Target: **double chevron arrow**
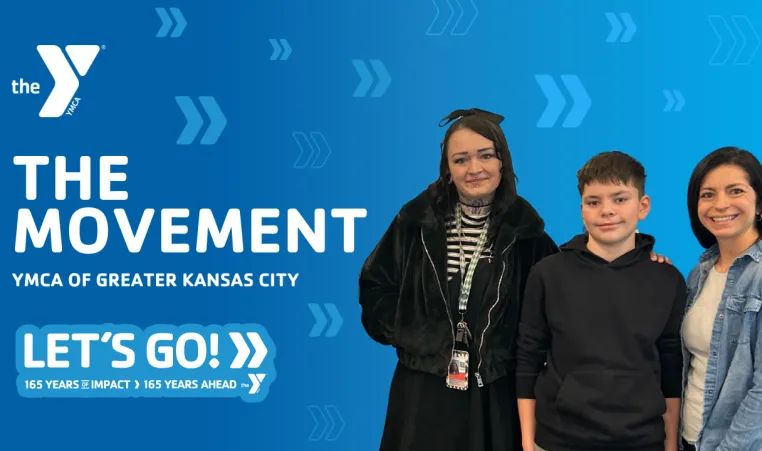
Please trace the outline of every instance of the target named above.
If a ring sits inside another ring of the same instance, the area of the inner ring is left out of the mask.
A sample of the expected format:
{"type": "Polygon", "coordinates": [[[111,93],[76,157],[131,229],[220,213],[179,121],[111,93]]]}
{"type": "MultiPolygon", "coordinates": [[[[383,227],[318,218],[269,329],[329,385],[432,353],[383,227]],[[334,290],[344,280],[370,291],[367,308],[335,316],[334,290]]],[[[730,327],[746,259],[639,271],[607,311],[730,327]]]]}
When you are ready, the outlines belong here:
{"type": "Polygon", "coordinates": [[[311,168],[316,169],[322,168],[326,163],[331,154],[331,149],[322,133],[318,132],[310,132],[309,137],[303,132],[293,132],[293,136],[296,143],[300,150],[300,154],[294,164],[294,168],[299,169],[306,168],[308,164],[312,161],[311,168]]]}
{"type": "Polygon", "coordinates": [[[274,39],[270,38],[270,43],[273,48],[273,52],[271,55],[270,60],[282,60],[280,61],[288,60],[292,52],[292,48],[291,47],[286,39],[274,39]]]}
{"type": "Polygon", "coordinates": [[[761,42],[760,38],[751,22],[747,16],[739,15],[732,15],[733,28],[723,16],[717,15],[712,15],[708,17],[710,25],[716,35],[719,42],[710,60],[709,64],[715,66],[722,66],[729,62],[731,57],[735,54],[731,64],[744,66],[749,65],[754,58],[760,46],[761,42]]]}
{"type": "Polygon", "coordinates": [[[670,90],[666,89],[662,91],[664,95],[667,100],[667,102],[663,110],[665,112],[680,112],[685,104],[685,100],[680,90],[670,90]]]}
{"type": "Polygon", "coordinates": [[[454,3],[459,11],[458,15],[450,31],[450,35],[457,36],[467,35],[479,14],[479,12],[473,0],[468,1],[469,6],[464,7],[465,1],[455,0],[438,0],[431,0],[436,10],[435,16],[426,32],[427,36],[438,36],[443,35],[455,16],[455,12],[454,3]],[[449,14],[444,15],[440,13],[444,7],[446,3],[449,14]],[[438,4],[443,5],[442,9],[438,4]]]}
{"type": "Polygon", "coordinates": [[[626,12],[620,13],[621,23],[616,14],[612,12],[607,12],[605,15],[611,25],[611,30],[606,41],[610,43],[616,42],[629,43],[637,30],[637,28],[630,14],[626,12]],[[621,24],[624,23],[624,28],[621,24]]]}
{"type": "MultiPolygon", "coordinates": [[[[243,368],[250,355],[251,357],[246,368],[257,368],[261,365],[268,353],[268,350],[261,337],[257,332],[247,332],[246,335],[252,347],[248,345],[241,332],[230,332],[229,335],[237,350],[236,356],[229,367],[235,369],[243,368]],[[251,355],[252,348],[254,353],[251,355]]],[[[251,383],[248,394],[257,394],[266,375],[265,373],[253,373],[248,375],[251,383]]]]}
{"type": "MultiPolygon", "coordinates": [[[[156,11],[162,22],[162,25],[157,34],[156,37],[163,38],[167,36],[173,24],[172,20],[167,12],[166,8],[155,8],[156,11]]],[[[170,36],[172,38],[176,38],[182,35],[183,32],[187,25],[187,22],[179,8],[169,8],[170,12],[174,18],[177,25],[170,36]]]]}
{"type": "MultiPolygon", "coordinates": [[[[537,123],[537,128],[549,128],[554,127],[566,106],[566,100],[558,85],[551,75],[543,74],[539,74],[534,77],[548,101],[547,106],[541,117],[537,123]]],[[[587,114],[591,106],[591,100],[579,78],[575,75],[571,74],[560,75],[561,81],[570,94],[574,103],[563,123],[563,128],[574,128],[579,127],[587,114]]]]}
{"type": "MultiPolygon", "coordinates": [[[[311,303],[307,305],[311,311],[315,319],[315,323],[310,332],[309,337],[319,337],[328,323],[326,316],[323,313],[319,305],[311,303]]],[[[333,322],[324,335],[326,337],[335,337],[343,324],[343,318],[334,304],[329,303],[325,305],[325,309],[333,322]]]]}
{"type": "Polygon", "coordinates": [[[252,356],[247,366],[249,368],[258,368],[262,363],[268,352],[267,348],[259,334],[255,332],[247,332],[246,336],[251,344],[250,348],[241,332],[230,332],[229,335],[237,350],[236,356],[230,366],[230,368],[238,369],[243,367],[250,355],[252,356]],[[251,355],[252,348],[255,354],[251,355]]]}
{"type": "MultiPolygon", "coordinates": [[[[213,96],[200,96],[198,99],[202,107],[210,119],[210,124],[200,141],[201,145],[211,145],[216,143],[219,137],[227,125],[227,120],[213,96]]],[[[186,119],[187,123],[177,141],[177,145],[185,145],[192,144],[200,131],[204,122],[202,117],[191,98],[187,96],[177,96],[175,99],[186,119]]]]}
{"type": "MultiPolygon", "coordinates": [[[[365,62],[359,59],[353,59],[352,63],[360,78],[360,82],[353,93],[353,97],[365,97],[373,84],[374,78],[365,62]]],[[[386,91],[391,82],[391,78],[382,61],[372,58],[369,62],[371,67],[378,77],[378,82],[370,95],[372,97],[382,97],[386,91]]]]}
{"type": "Polygon", "coordinates": [[[322,439],[329,441],[335,441],[341,434],[345,426],[344,420],[336,407],[328,404],[322,411],[319,405],[309,405],[308,409],[315,423],[315,426],[309,437],[309,441],[318,441],[322,439]],[[320,429],[321,424],[324,426],[320,429]]]}

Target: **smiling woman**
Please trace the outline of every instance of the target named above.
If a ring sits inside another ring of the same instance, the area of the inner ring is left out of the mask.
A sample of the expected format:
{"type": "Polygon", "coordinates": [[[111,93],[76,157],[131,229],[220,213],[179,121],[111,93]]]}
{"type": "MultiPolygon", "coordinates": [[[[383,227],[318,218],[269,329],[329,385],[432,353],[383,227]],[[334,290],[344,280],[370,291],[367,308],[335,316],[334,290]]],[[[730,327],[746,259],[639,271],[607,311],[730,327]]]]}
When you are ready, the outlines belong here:
{"type": "Polygon", "coordinates": [[[760,208],[754,188],[750,184],[747,172],[740,166],[725,164],[715,168],[707,173],[700,188],[697,211],[698,218],[702,225],[719,241],[735,241],[743,249],[738,249],[739,253],[759,238],[759,232],[754,223],[760,219],[760,208]]]}
{"type": "Polygon", "coordinates": [[[478,133],[466,128],[461,128],[454,132],[450,138],[448,156],[448,168],[450,172],[450,178],[459,190],[461,199],[466,205],[486,205],[490,203],[499,184],[502,170],[502,161],[497,157],[495,147],[491,141],[478,133]]]}
{"type": "Polygon", "coordinates": [[[528,201],[517,195],[515,175],[507,142],[500,125],[503,117],[477,109],[457,110],[444,118],[444,126],[452,122],[441,143],[439,178],[400,210],[362,268],[359,282],[362,323],[369,336],[381,344],[393,346],[399,359],[392,382],[380,451],[436,450],[441,451],[519,450],[522,444],[516,400],[513,350],[522,292],[532,264],[559,250],[544,229],[544,222],[528,201]]]}
{"type": "Polygon", "coordinates": [[[684,363],[683,378],[684,388],[682,412],[683,423],[682,436],[685,450],[708,449],[720,451],[757,450],[762,449],[762,430],[758,427],[762,412],[762,322],[759,315],[762,305],[762,247],[760,240],[762,229],[762,166],[750,152],[733,147],[725,147],[710,153],[694,169],[688,187],[688,209],[694,234],[706,250],[688,277],[688,302],[682,330],[684,363]]]}

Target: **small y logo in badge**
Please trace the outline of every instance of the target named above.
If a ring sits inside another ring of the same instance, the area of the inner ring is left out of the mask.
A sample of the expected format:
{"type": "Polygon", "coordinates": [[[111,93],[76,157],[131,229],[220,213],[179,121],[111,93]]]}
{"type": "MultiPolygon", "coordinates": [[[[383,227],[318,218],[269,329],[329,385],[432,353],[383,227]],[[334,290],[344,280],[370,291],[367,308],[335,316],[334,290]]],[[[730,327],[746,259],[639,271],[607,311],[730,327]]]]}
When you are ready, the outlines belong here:
{"type": "MultiPolygon", "coordinates": [[[[65,47],[66,55],[57,45],[38,45],[37,50],[54,81],[54,86],[39,113],[40,118],[56,118],[66,114],[71,116],[79,103],[80,98],[75,98],[80,82],[74,68],[81,78],[86,75],[101,49],[99,45],[69,45],[65,47]]],[[[12,82],[12,94],[39,94],[40,85],[36,82],[30,83],[21,78],[12,82]]]]}

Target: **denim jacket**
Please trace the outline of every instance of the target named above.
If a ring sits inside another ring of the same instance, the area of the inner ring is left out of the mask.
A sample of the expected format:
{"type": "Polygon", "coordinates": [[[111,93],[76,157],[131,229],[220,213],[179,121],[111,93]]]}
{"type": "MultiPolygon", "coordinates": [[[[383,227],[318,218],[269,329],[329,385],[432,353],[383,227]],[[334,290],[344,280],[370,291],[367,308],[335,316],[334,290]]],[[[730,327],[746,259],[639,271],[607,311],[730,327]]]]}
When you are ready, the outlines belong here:
{"type": "MultiPolygon", "coordinates": [[[[702,424],[696,445],[697,451],[762,451],[762,316],[759,311],[762,306],[762,245],[759,240],[734,261],[727,275],[727,281],[713,325],[705,384],[702,424]]],[[[688,275],[686,312],[691,308],[702,288],[708,273],[719,257],[719,248],[715,245],[702,254],[699,264],[688,275]]],[[[690,355],[683,343],[683,391],[685,389],[690,362],[690,355]]]]}

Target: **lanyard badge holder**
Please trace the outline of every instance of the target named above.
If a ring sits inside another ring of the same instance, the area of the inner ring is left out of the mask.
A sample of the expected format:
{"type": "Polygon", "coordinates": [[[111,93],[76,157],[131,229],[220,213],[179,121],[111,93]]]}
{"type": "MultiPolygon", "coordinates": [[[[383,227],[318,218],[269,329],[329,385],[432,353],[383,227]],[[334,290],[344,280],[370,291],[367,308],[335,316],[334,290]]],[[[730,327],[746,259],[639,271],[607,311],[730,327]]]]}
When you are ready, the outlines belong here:
{"type": "MultiPolygon", "coordinates": [[[[466,311],[474,272],[486,243],[486,239],[489,223],[488,218],[478,239],[476,249],[466,270],[465,257],[461,241],[460,248],[460,266],[462,279],[459,300],[459,311],[461,318],[457,325],[456,344],[461,343],[467,348],[472,335],[464,318],[466,311]]],[[[448,388],[467,390],[469,377],[469,354],[467,350],[460,350],[453,348],[446,383],[448,388]]],[[[461,240],[461,213],[459,208],[456,214],[458,236],[461,240]]]]}

